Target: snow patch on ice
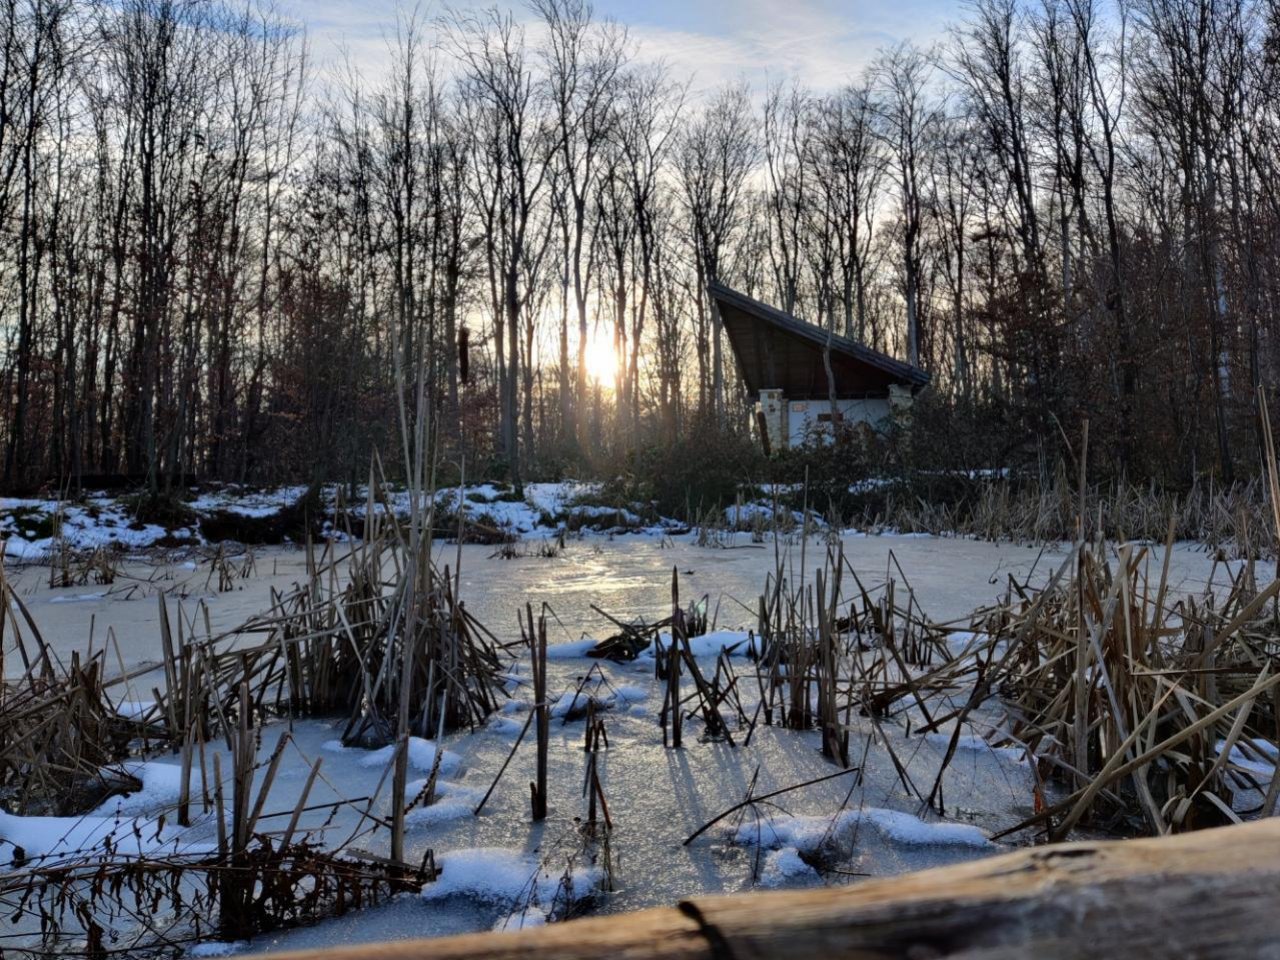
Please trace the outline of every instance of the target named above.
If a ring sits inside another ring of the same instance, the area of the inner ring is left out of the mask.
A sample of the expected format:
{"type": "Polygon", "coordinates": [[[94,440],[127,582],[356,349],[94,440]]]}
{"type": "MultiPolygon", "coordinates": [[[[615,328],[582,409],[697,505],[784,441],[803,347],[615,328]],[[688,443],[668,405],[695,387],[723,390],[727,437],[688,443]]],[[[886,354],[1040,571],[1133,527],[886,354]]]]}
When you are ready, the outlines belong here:
{"type": "Polygon", "coordinates": [[[134,720],[142,720],[156,709],[156,702],[152,700],[124,700],[116,705],[115,712],[122,717],[134,720]]]}
{"type": "Polygon", "coordinates": [[[493,716],[486,725],[486,729],[501,736],[515,737],[519,735],[525,727],[525,723],[503,716],[493,716]]]}
{"type": "Polygon", "coordinates": [[[797,848],[788,846],[771,851],[767,855],[760,872],[759,883],[766,887],[778,887],[792,885],[803,879],[818,879],[818,873],[802,859],[797,848]]]}
{"type": "MultiPolygon", "coordinates": [[[[695,637],[689,638],[689,644],[695,658],[717,658],[723,649],[731,657],[746,657],[749,653],[751,634],[745,631],[717,630],[695,637]]],[[[647,659],[653,659],[656,655],[655,646],[652,644],[639,655],[647,659]]],[[[663,633],[660,638],[664,648],[669,648],[672,641],[671,635],[663,633]]]]}
{"type": "Polygon", "coordinates": [[[857,822],[856,811],[846,811],[834,817],[775,815],[745,821],[735,828],[730,828],[730,835],[735,842],[745,845],[757,845],[765,849],[791,848],[798,851],[816,852],[832,838],[849,829],[857,822]]]}
{"type": "Polygon", "coordinates": [[[506,848],[482,847],[446,852],[441,861],[442,875],[422,888],[422,897],[429,902],[453,896],[466,896],[482,901],[507,904],[523,900],[548,908],[558,900],[576,901],[587,898],[604,879],[603,869],[595,866],[574,866],[566,869],[542,863],[537,856],[506,848]]]}
{"type": "MultiPolygon", "coordinates": [[[[611,710],[615,708],[629,710],[632,705],[647,699],[649,693],[641,688],[630,685],[624,685],[614,688],[600,682],[589,689],[575,689],[564,692],[550,708],[550,717],[568,720],[578,719],[584,716],[590,705],[594,704],[597,711],[611,710]]],[[[514,732],[519,733],[518,727],[514,732]]]]}
{"type": "Polygon", "coordinates": [[[206,941],[192,945],[185,950],[185,956],[200,958],[217,958],[230,956],[248,949],[249,944],[245,941],[234,941],[230,942],[216,941],[206,941]]]}
{"type": "Polygon", "coordinates": [[[742,530],[749,529],[757,523],[770,524],[777,518],[787,523],[803,524],[804,512],[780,506],[776,511],[772,504],[761,501],[757,501],[734,505],[725,509],[724,514],[726,522],[735,529],[742,530]]]}
{"type": "Polygon", "coordinates": [[[954,845],[984,847],[991,841],[977,826],[947,822],[929,822],[909,814],[882,808],[869,807],[859,810],[846,810],[833,817],[777,815],[746,821],[730,831],[731,838],[738,843],[775,850],[790,847],[802,852],[815,852],[861,823],[869,824],[891,841],[912,846],[954,845]]]}
{"type": "MultiPolygon", "coordinates": [[[[1027,764],[1027,749],[1015,745],[995,746],[981,736],[974,734],[962,734],[957,738],[956,749],[966,751],[992,754],[999,759],[1018,764],[1027,764]]],[[[944,751],[948,748],[953,735],[948,732],[933,732],[925,735],[926,740],[938,746],[944,751]]]]}
{"type": "Polygon", "coordinates": [[[145,813],[176,804],[181,794],[182,780],[182,768],[177,765],[151,761],[129,761],[120,765],[119,772],[141,780],[142,788],[134,792],[109,798],[93,812],[93,816],[124,816],[145,813]]]}
{"type": "MultiPolygon", "coordinates": [[[[1276,745],[1264,739],[1258,738],[1237,740],[1228,754],[1228,761],[1232,766],[1252,774],[1264,782],[1269,782],[1275,775],[1276,762],[1280,753],[1276,745]]],[[[1226,740],[1218,740],[1215,746],[1215,753],[1220,755],[1226,745],[1226,740]]]]}
{"type": "Polygon", "coordinates": [[[57,596],[50,598],[49,603],[54,604],[88,602],[99,600],[103,598],[107,595],[107,591],[100,591],[91,593],[72,596],[57,596]]]}
{"type": "Polygon", "coordinates": [[[547,649],[547,658],[556,660],[563,659],[573,659],[585,657],[589,651],[596,646],[597,640],[590,638],[580,640],[549,645],[547,649]]]}
{"type": "Polygon", "coordinates": [[[889,839],[907,845],[951,845],[985,847],[991,843],[988,837],[980,828],[973,825],[948,822],[928,822],[909,814],[881,808],[868,808],[862,812],[864,817],[889,839]]]}
{"type": "MultiPolygon", "coordinates": [[[[321,745],[324,750],[337,753],[351,753],[359,755],[357,762],[361,766],[371,768],[380,768],[388,766],[394,759],[396,748],[395,743],[373,750],[366,750],[356,747],[345,747],[340,740],[328,740],[321,745]]],[[[408,760],[411,767],[420,771],[429,773],[434,766],[437,748],[433,741],[410,736],[408,747],[408,760]]],[[[461,770],[463,760],[460,756],[446,749],[442,754],[439,771],[443,776],[451,776],[461,770]]]]}
{"type": "Polygon", "coordinates": [[[500,918],[491,929],[496,932],[512,931],[535,927],[545,926],[549,919],[545,912],[535,907],[528,907],[500,918]]]}
{"type": "MultiPolygon", "coordinates": [[[[405,815],[406,824],[413,826],[435,824],[465,818],[473,815],[473,810],[483,797],[483,791],[450,781],[438,781],[435,788],[435,802],[425,807],[416,807],[405,815]]],[[[405,793],[406,799],[413,800],[421,794],[427,783],[425,778],[408,783],[405,793]]]]}
{"type": "Polygon", "coordinates": [[[164,826],[161,820],[96,816],[66,817],[21,817],[0,811],[0,863],[20,861],[19,849],[27,860],[40,859],[43,866],[66,862],[83,860],[87,854],[100,857],[110,856],[117,859],[137,859],[145,856],[162,855],[166,856],[203,855],[215,849],[210,843],[189,841],[186,831],[164,826]]]}
{"type": "Polygon", "coordinates": [[[593,702],[598,710],[607,709],[613,704],[606,698],[596,697],[584,690],[571,690],[564,692],[550,708],[550,716],[554,718],[569,718],[576,713],[584,713],[593,702]]]}

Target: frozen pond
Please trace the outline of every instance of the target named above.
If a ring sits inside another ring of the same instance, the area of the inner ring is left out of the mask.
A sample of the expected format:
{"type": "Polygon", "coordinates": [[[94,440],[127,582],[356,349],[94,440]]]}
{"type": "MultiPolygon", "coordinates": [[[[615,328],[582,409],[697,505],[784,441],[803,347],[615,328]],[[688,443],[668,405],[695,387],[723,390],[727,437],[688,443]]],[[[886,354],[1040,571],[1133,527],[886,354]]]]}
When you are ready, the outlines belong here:
{"type": "MultiPolygon", "coordinates": [[[[692,894],[851,881],[997,853],[1002,847],[983,838],[1027,817],[1033,802],[1031,769],[1008,751],[961,749],[943,776],[946,819],[920,809],[946,749],[940,738],[911,735],[900,718],[877,723],[855,716],[850,735],[851,762],[861,770],[777,798],[776,805],[726,821],[687,847],[682,841],[710,819],[744,799],[753,780],[756,796],[839,771],[821,757],[818,735],[758,725],[747,744],[702,739],[699,721],[687,721],[683,749],[665,749],[658,720],[662,699],[650,659],[624,665],[558,656],[551,660],[550,699],[574,690],[593,667],[600,671],[588,689],[612,706],[604,715],[610,745],[600,756],[600,775],[615,825],[610,838],[613,889],[598,896],[590,909],[611,913],[670,903],[692,894]],[[822,877],[796,856],[820,839],[828,849],[829,868],[822,877]]],[[[471,813],[511,750],[532,699],[526,685],[513,682],[510,709],[481,731],[446,738],[449,759],[441,803],[410,818],[406,854],[412,863],[434,849],[453,892],[426,900],[411,893],[383,907],[255,941],[255,951],[490,929],[526,902],[529,865],[541,860],[557,878],[580,850],[575,819],[585,816],[583,723],[552,720],[550,819],[531,824],[528,785],[533,778],[532,735],[525,740],[481,815],[471,813]]],[[[707,594],[716,629],[752,628],[757,597],[777,563],[795,580],[822,564],[825,542],[755,545],[743,534],[725,548],[644,537],[574,541],[556,558],[497,559],[489,547],[462,547],[462,593],[470,610],[502,640],[518,638],[517,615],[526,603],[550,605],[552,643],[614,632],[592,604],[621,619],[668,615],[672,568],[679,570],[682,602],[707,594]]],[[[266,607],[271,589],[285,590],[305,576],[302,552],[273,548],[256,552],[256,572],[225,593],[215,592],[206,566],[131,564],[113,587],[50,589],[42,566],[7,572],[45,637],[63,655],[114,633],[126,667],[153,661],[159,655],[158,602],[145,584],[161,584],[190,611],[203,599],[215,630],[230,628],[266,607]]],[[[869,591],[894,575],[901,600],[904,572],[922,609],[935,621],[959,620],[1004,592],[1008,577],[1040,583],[1067,553],[954,539],[848,536],[843,542],[847,561],[869,591]]],[[[275,810],[291,810],[314,758],[323,758],[323,774],[311,795],[311,804],[372,794],[388,764],[367,751],[334,748],[340,729],[311,720],[265,727],[264,753],[288,730],[294,736],[270,801],[275,810]]],[[[1171,560],[1172,592],[1203,591],[1211,576],[1225,582],[1226,572],[1197,547],[1178,546],[1171,560]]],[[[326,839],[342,841],[359,825],[357,815],[345,810],[326,825],[326,839]]],[[[748,714],[759,698],[750,661],[735,661],[748,714]]],[[[376,854],[387,851],[387,831],[378,831],[355,844],[376,854]]],[[[457,547],[441,546],[439,564],[457,564],[457,547]]],[[[388,775],[375,809],[390,808],[388,775]]],[[[212,835],[208,821],[193,828],[196,837],[212,835]]],[[[157,811],[170,801],[161,789],[153,799],[157,811]]],[[[515,664],[513,676],[528,677],[528,664],[515,664]]]]}
{"type": "MultiPolygon", "coordinates": [[[[746,533],[727,539],[728,547],[698,547],[689,536],[666,540],[643,536],[571,540],[562,554],[550,559],[531,556],[500,560],[490,546],[466,545],[461,548],[462,595],[472,613],[500,638],[518,637],[517,616],[526,603],[548,603],[554,613],[550,643],[598,634],[609,622],[591,608],[593,604],[620,619],[669,615],[671,571],[679,569],[682,600],[708,595],[718,626],[728,628],[754,626],[757,599],[776,564],[782,562],[792,580],[820,566],[827,545],[819,538],[782,544],[754,544],[746,533]]],[[[214,632],[235,627],[268,606],[271,590],[286,591],[305,578],[305,554],[299,549],[270,547],[254,549],[256,572],[221,594],[208,563],[178,562],[161,566],[132,561],[114,585],[49,589],[47,566],[7,567],[7,577],[30,609],[45,638],[60,654],[85,649],[92,631],[98,643],[113,629],[126,667],[154,660],[159,654],[158,607],[154,594],[159,587],[191,610],[199,600],[207,605],[214,632]]],[[[882,585],[891,573],[903,590],[899,566],[924,612],[936,622],[958,620],[1004,593],[1008,577],[1040,583],[1065,559],[1067,550],[934,537],[846,535],[842,540],[846,561],[868,589],[882,585]]],[[[1170,579],[1171,593],[1203,590],[1211,577],[1225,584],[1226,573],[1201,546],[1182,543],[1174,548],[1170,579]]],[[[446,544],[435,550],[440,565],[456,566],[459,548],[446,544]]],[[[1158,577],[1161,547],[1151,547],[1152,577],[1158,577]]],[[[1270,565],[1259,565],[1259,577],[1270,572],[1270,565]]]]}

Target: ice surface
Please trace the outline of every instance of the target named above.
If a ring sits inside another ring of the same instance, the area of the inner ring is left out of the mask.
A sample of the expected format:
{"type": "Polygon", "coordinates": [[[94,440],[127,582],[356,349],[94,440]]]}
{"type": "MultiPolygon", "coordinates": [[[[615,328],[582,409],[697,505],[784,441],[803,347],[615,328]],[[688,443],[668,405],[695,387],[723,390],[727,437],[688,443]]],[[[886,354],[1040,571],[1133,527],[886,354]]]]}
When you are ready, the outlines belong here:
{"type": "MultiPolygon", "coordinates": [[[[949,821],[921,811],[920,798],[906,789],[885,747],[891,745],[914,785],[927,793],[945,753],[947,736],[908,735],[900,724],[851,718],[850,751],[864,770],[777,797],[764,812],[773,833],[764,848],[714,829],[686,847],[684,839],[753,791],[757,796],[830,774],[817,734],[757,725],[748,747],[734,722],[735,745],[706,737],[700,718],[687,719],[682,749],[664,749],[658,714],[663,697],[650,657],[627,665],[585,659],[591,640],[617,631],[591,604],[622,620],[656,621],[671,614],[671,569],[679,569],[682,599],[708,594],[712,632],[695,647],[709,675],[721,645],[739,643],[755,625],[756,600],[778,563],[796,583],[821,562],[823,542],[811,539],[802,567],[799,541],[761,548],[744,535],[727,539],[728,549],[698,547],[690,538],[573,541],[555,558],[498,559],[489,547],[464,545],[461,584],[468,610],[505,642],[519,639],[516,616],[526,602],[548,602],[551,639],[548,688],[556,699],[583,686],[584,693],[614,702],[604,719],[610,745],[597,754],[598,771],[615,825],[610,839],[615,889],[592,897],[592,911],[610,913],[672,903],[684,897],[749,889],[758,882],[784,886],[843,882],[843,874],[889,875],[999,852],[989,837],[1031,814],[1036,792],[1030,769],[1002,750],[980,746],[1002,722],[1001,716],[974,717],[942,779],[949,821]],[[835,873],[820,878],[804,860],[805,844],[819,843],[840,810],[853,813],[841,823],[835,873]]],[[[586,870],[578,821],[587,814],[582,789],[586,761],[582,724],[552,723],[549,756],[550,812],[545,823],[530,822],[529,784],[535,777],[533,739],[528,733],[479,817],[470,814],[506,760],[532,698],[527,684],[497,718],[479,729],[447,736],[435,803],[410,811],[405,856],[416,863],[431,849],[446,866],[460,851],[497,850],[495,885],[509,893],[519,868],[531,891],[539,863],[557,883],[571,856],[586,870]]],[[[909,575],[918,601],[933,620],[957,619],[1001,593],[1004,578],[1043,579],[1065,554],[1012,546],[956,539],[844,537],[846,561],[871,592],[886,582],[890,549],[909,575]]],[[[307,804],[361,799],[355,806],[304,817],[303,828],[325,825],[324,840],[336,843],[368,825],[359,812],[374,800],[380,815],[390,808],[392,750],[326,749],[346,724],[316,719],[264,725],[263,756],[283,732],[291,732],[266,813],[293,810],[315,757],[325,758],[307,804]]],[[[470,888],[455,895],[399,900],[304,929],[254,939],[251,950],[306,949],[339,943],[484,930],[525,911],[519,902],[494,903],[470,888]]],[[[112,596],[53,605],[47,569],[25,568],[5,572],[59,657],[87,647],[92,617],[97,646],[111,626],[127,670],[155,663],[160,655],[157,604],[112,596]]],[[[140,581],[154,577],[188,605],[203,600],[215,631],[229,629],[270,606],[271,589],[286,591],[306,576],[303,552],[275,547],[256,552],[258,572],[224,595],[204,591],[207,569],[124,564],[140,581]]],[[[171,801],[173,760],[160,760],[139,795],[121,800],[154,832],[158,824],[145,818],[171,801]]],[[[1170,591],[1202,589],[1213,567],[1211,555],[1179,545],[1171,558],[1170,591]]],[[[120,713],[137,714],[161,678],[154,673],[114,688],[120,713]]],[[[34,835],[34,848],[51,845],[80,820],[41,824],[0,823],[0,834],[34,835]]],[[[758,697],[752,662],[739,655],[732,661],[749,713],[758,697]]],[[[416,777],[428,776],[437,745],[416,740],[410,758],[416,777]]],[[[209,843],[208,815],[196,803],[190,840],[209,843]]],[[[132,813],[95,821],[99,832],[132,831],[132,813]]],[[[389,851],[387,831],[379,828],[358,845],[376,854],[389,851]]],[[[441,891],[483,871],[467,857],[441,891]]],[[[527,654],[505,670],[516,679],[529,677],[527,654]]],[[[205,745],[230,770],[224,743],[205,745]]],[[[441,545],[440,559],[453,565],[457,547],[441,545]]],[[[1267,758],[1245,748],[1241,759],[1262,765],[1267,758]]],[[[7,864],[13,851],[0,839],[0,865],[7,864]]],[[[982,641],[955,633],[952,646],[982,641]]],[[[89,825],[71,841],[94,841],[89,825]]],[[[538,922],[537,908],[523,922],[538,922]]]]}
{"type": "MultiPolygon", "coordinates": [[[[779,559],[788,578],[801,579],[799,542],[783,545],[777,557],[772,546],[753,545],[744,533],[726,549],[698,547],[689,536],[665,541],[641,537],[574,541],[555,559],[530,557],[508,560],[493,557],[492,547],[466,544],[462,549],[461,592],[472,615],[505,639],[518,639],[516,615],[528,600],[547,603],[555,615],[549,618],[550,658],[578,657],[598,639],[617,630],[591,608],[593,604],[620,619],[654,622],[671,615],[670,584],[673,566],[679,570],[682,597],[708,596],[714,631],[741,631],[755,626],[756,601],[779,559]]],[[[887,581],[890,550],[910,577],[916,600],[928,616],[938,622],[958,619],[1003,593],[1000,583],[1010,574],[1020,580],[1043,578],[1066,557],[1063,552],[953,538],[901,539],[847,535],[844,539],[845,561],[870,591],[887,581]]],[[[47,642],[62,657],[87,646],[90,618],[96,620],[98,637],[113,627],[126,668],[157,661],[160,651],[156,604],[150,593],[109,591],[103,598],[56,605],[49,601],[68,592],[48,587],[48,570],[28,566],[5,573],[33,613],[47,642]]],[[[121,574],[165,588],[171,597],[206,603],[214,632],[228,630],[271,606],[271,590],[289,591],[306,577],[305,552],[288,547],[255,550],[257,574],[237,583],[238,590],[219,594],[207,585],[208,565],[186,570],[185,560],[168,566],[126,561],[121,574]]],[[[1207,586],[1213,557],[1194,545],[1178,545],[1171,558],[1169,591],[1200,590],[1207,586]]],[[[810,578],[825,549],[820,541],[810,543],[806,564],[810,578]]],[[[153,680],[139,678],[127,699],[148,699],[153,680]]],[[[455,565],[457,546],[443,543],[436,549],[440,562],[455,565]]],[[[1157,577],[1164,548],[1155,547],[1151,557],[1157,577]]],[[[1223,585],[1230,573],[1219,564],[1215,577],[1223,585]]]]}

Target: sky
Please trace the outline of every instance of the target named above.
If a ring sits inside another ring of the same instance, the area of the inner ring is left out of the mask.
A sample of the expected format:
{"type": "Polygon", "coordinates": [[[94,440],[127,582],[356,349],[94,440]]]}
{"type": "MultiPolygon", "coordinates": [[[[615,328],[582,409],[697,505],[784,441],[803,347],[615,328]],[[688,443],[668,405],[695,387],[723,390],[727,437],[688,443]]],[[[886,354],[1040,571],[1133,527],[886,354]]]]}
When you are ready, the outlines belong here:
{"type": "MultiPolygon", "coordinates": [[[[744,79],[760,90],[771,80],[795,78],[816,89],[832,89],[857,76],[878,50],[907,38],[924,47],[944,36],[946,25],[962,13],[960,0],[670,0],[594,0],[595,14],[622,22],[639,45],[640,60],[665,60],[679,77],[693,77],[693,93],[744,79]]],[[[282,9],[306,25],[314,65],[323,70],[348,57],[367,76],[376,75],[385,55],[387,38],[394,33],[398,11],[415,9],[413,0],[283,0],[282,9]]],[[[424,2],[419,7],[426,17],[445,13],[444,1],[424,2]]],[[[520,18],[533,19],[524,5],[498,0],[498,6],[513,9],[520,18]]],[[[452,0],[453,6],[493,6],[493,0],[452,0]]]]}

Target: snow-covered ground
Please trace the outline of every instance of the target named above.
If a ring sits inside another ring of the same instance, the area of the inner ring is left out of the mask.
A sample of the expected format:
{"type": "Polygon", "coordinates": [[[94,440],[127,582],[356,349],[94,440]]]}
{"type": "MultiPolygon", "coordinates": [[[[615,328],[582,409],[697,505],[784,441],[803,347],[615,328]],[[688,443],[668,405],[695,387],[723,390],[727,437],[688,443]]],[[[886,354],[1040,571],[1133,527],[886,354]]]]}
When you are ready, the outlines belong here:
{"type": "MultiPolygon", "coordinates": [[[[630,910],[704,893],[851,881],[858,875],[886,875],[999,852],[988,837],[1029,815],[1034,801],[1031,769],[1015,749],[992,749],[985,738],[1000,717],[984,714],[965,730],[943,780],[946,817],[923,810],[893,762],[902,761],[908,781],[927,793],[947,747],[947,737],[909,733],[904,723],[853,719],[849,752],[861,771],[820,782],[728,818],[687,846],[684,839],[751,792],[755,797],[838,771],[821,756],[818,735],[757,725],[749,743],[735,730],[736,745],[704,738],[700,720],[687,721],[682,749],[664,749],[659,719],[662,697],[650,656],[626,665],[587,660],[584,639],[614,632],[592,604],[623,620],[668,614],[672,569],[679,571],[682,601],[707,595],[712,631],[696,645],[709,673],[722,646],[732,650],[748,715],[760,696],[743,642],[767,576],[781,564],[794,582],[812,574],[828,548],[825,537],[755,545],[745,532],[708,549],[689,536],[573,539],[558,557],[501,559],[489,547],[440,545],[438,562],[461,565],[462,595],[470,611],[503,640],[518,637],[517,614],[527,602],[547,602],[553,643],[548,686],[559,715],[552,723],[550,817],[543,825],[529,822],[529,784],[535,772],[532,740],[521,746],[480,816],[472,813],[510,752],[531,705],[527,662],[512,664],[509,705],[480,730],[449,736],[443,745],[415,740],[410,758],[414,778],[425,777],[443,746],[438,801],[409,816],[407,859],[414,862],[433,849],[445,873],[423,892],[313,927],[259,938],[242,949],[273,950],[537,924],[562,912],[557,890],[599,913],[630,910]],[[583,722],[574,718],[583,696],[595,699],[607,726],[609,746],[599,754],[600,775],[613,820],[610,890],[600,861],[582,857],[575,818],[585,816],[583,722]]],[[[47,640],[63,656],[114,631],[125,667],[154,662],[159,654],[156,589],[181,598],[185,617],[205,603],[214,631],[236,625],[266,607],[271,592],[304,579],[304,558],[298,550],[275,547],[256,552],[254,572],[223,594],[210,587],[207,563],[126,561],[120,575],[140,588],[131,592],[50,589],[46,569],[29,565],[6,572],[47,640]]],[[[847,564],[870,591],[893,576],[934,621],[958,620],[1004,591],[1008,578],[1040,583],[1066,554],[959,539],[850,536],[842,541],[847,564]]],[[[158,820],[177,794],[172,762],[163,759],[131,767],[144,790],[73,821],[0,819],[0,867],[8,863],[6,839],[58,854],[60,841],[92,844],[104,832],[197,848],[215,833],[207,817],[176,838],[158,820]]],[[[270,800],[274,810],[292,810],[315,757],[325,761],[310,804],[373,793],[391,759],[390,752],[335,748],[341,730],[324,721],[277,722],[264,729],[264,753],[288,730],[293,734],[270,800]]],[[[1197,590],[1226,576],[1205,552],[1178,545],[1171,558],[1171,591],[1197,590]]],[[[145,712],[151,681],[143,677],[122,693],[124,712],[145,712]]],[[[325,834],[338,840],[355,828],[358,814],[345,810],[325,834]]],[[[368,851],[385,852],[388,837],[383,832],[360,842],[368,851]]],[[[388,775],[377,804],[390,807],[388,775]]],[[[419,778],[405,792],[416,797],[425,786],[419,778]]],[[[957,633],[952,644],[961,648],[972,639],[957,633]]]]}
{"type": "Polygon", "coordinates": [[[116,546],[124,550],[140,550],[154,546],[170,537],[193,541],[199,537],[195,525],[170,529],[156,524],[136,522],[125,501],[103,496],[90,496],[79,502],[64,502],[46,499],[0,497],[0,539],[6,560],[37,561],[47,557],[62,543],[75,550],[91,550],[99,547],[116,546]]]}
{"type": "MultiPolygon", "coordinates": [[[[305,486],[287,486],[263,490],[222,487],[193,494],[183,502],[188,520],[170,527],[136,520],[136,498],[91,494],[76,500],[0,497],[0,542],[9,561],[40,561],[64,545],[76,552],[110,546],[126,552],[173,544],[204,544],[203,521],[219,516],[262,521],[283,514],[308,491],[305,486]]],[[[620,507],[599,502],[599,485],[567,481],[560,483],[531,483],[524,486],[523,496],[517,496],[509,488],[493,484],[474,484],[461,488],[443,488],[434,495],[438,510],[456,516],[459,511],[467,518],[518,538],[554,537],[561,531],[585,529],[605,535],[629,532],[661,536],[683,526],[657,516],[642,504],[620,507]]],[[[351,517],[363,519],[368,507],[363,492],[350,499],[334,485],[323,488],[320,494],[327,510],[336,511],[340,504],[351,517]]],[[[411,506],[408,492],[388,489],[375,508],[406,517],[411,506]]],[[[342,524],[333,516],[323,527],[339,537],[342,524]]]]}

